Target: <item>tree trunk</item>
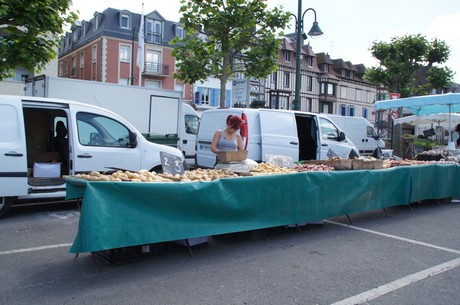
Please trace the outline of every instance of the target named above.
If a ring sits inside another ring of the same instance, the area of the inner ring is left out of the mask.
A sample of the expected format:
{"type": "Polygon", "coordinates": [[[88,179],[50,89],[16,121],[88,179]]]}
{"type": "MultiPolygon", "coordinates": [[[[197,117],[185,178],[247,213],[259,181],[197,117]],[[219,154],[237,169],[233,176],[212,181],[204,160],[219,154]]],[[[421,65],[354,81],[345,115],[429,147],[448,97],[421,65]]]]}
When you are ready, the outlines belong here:
{"type": "MultiPolygon", "coordinates": [[[[220,108],[225,108],[226,106],[226,84],[228,80],[229,76],[229,75],[227,71],[230,69],[230,65],[231,61],[229,57],[229,55],[225,55],[223,59],[222,68],[222,74],[220,77],[220,108]]],[[[224,52],[224,47],[223,50],[224,52]]]]}
{"type": "Polygon", "coordinates": [[[220,108],[225,108],[226,106],[226,85],[228,78],[228,76],[224,75],[223,74],[220,80],[220,108]]]}

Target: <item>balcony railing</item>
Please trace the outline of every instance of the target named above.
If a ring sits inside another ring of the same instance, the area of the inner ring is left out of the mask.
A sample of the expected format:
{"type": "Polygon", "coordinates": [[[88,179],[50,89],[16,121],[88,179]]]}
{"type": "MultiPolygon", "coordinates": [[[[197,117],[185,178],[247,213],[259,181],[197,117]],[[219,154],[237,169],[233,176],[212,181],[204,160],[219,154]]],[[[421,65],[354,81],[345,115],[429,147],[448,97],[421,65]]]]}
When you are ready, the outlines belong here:
{"type": "Polygon", "coordinates": [[[162,38],[162,33],[160,32],[147,32],[145,36],[145,41],[149,43],[162,44],[163,39],[162,38]]]}
{"type": "Polygon", "coordinates": [[[143,73],[147,75],[162,76],[170,76],[169,69],[169,65],[160,64],[155,62],[145,62],[144,71],[143,73]]]}

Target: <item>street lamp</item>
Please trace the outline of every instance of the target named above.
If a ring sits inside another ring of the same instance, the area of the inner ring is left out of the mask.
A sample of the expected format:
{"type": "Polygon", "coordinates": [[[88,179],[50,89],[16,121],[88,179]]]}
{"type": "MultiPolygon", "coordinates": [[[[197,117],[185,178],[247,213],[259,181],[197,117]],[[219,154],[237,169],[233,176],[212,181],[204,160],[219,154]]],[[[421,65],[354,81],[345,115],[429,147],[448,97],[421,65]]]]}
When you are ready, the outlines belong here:
{"type": "Polygon", "coordinates": [[[131,63],[130,82],[131,86],[134,85],[134,45],[135,39],[138,39],[139,35],[138,27],[136,26],[134,26],[132,32],[132,36],[131,55],[131,63]]]}
{"type": "Polygon", "coordinates": [[[295,18],[296,22],[296,32],[297,36],[296,49],[296,78],[295,89],[294,110],[300,110],[301,101],[300,99],[301,77],[301,51],[303,43],[302,38],[306,40],[307,36],[303,31],[303,24],[305,13],[310,10],[314,12],[314,21],[312,27],[308,33],[309,36],[319,36],[323,34],[316,20],[316,11],[312,8],[307,8],[302,14],[302,5],[301,0],[298,0],[298,13],[297,17],[292,14],[295,18]]]}

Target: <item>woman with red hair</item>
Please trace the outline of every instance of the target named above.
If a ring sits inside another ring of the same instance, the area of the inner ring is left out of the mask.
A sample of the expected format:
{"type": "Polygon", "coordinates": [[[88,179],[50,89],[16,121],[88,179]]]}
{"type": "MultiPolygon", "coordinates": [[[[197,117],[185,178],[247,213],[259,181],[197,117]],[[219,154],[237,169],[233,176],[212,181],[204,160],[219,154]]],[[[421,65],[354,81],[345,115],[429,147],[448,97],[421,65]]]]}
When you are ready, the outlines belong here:
{"type": "Polygon", "coordinates": [[[230,151],[243,150],[242,138],[240,134],[236,132],[240,129],[243,120],[241,118],[235,115],[229,115],[226,120],[227,126],[224,130],[217,130],[214,135],[211,144],[211,151],[215,153],[222,151],[230,151]]]}

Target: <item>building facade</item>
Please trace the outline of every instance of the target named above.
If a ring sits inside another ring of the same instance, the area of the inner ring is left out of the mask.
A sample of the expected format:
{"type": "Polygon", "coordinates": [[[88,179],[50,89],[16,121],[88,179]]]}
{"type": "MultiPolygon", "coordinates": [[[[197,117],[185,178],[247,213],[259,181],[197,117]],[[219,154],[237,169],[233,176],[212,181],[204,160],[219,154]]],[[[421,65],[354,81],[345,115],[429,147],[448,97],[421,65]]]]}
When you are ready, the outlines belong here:
{"type": "Polygon", "coordinates": [[[137,67],[139,30],[142,15],[123,10],[108,8],[102,12],[96,12],[91,20],[82,22],[72,27],[63,40],[59,52],[58,76],[79,79],[138,86],[161,89],[182,91],[184,100],[192,100],[192,86],[181,82],[173,77],[176,62],[171,54],[173,48],[169,43],[176,36],[182,37],[184,32],[180,23],[165,20],[156,10],[144,16],[144,63],[141,67],[137,67]]]}
{"type": "MultiPolygon", "coordinates": [[[[361,64],[356,65],[342,59],[331,59],[327,53],[314,53],[310,44],[302,45],[301,64],[300,110],[321,113],[364,117],[375,123],[375,114],[373,110],[373,103],[382,97],[377,87],[363,79],[366,68],[361,64]]],[[[279,53],[278,68],[265,82],[266,92],[266,107],[277,109],[293,109],[293,103],[295,92],[296,60],[296,41],[293,34],[283,38],[279,53]]]]}
{"type": "MultiPolygon", "coordinates": [[[[102,12],[96,12],[91,20],[82,22],[72,27],[63,40],[59,52],[59,61],[58,76],[97,81],[180,91],[183,92],[183,99],[203,108],[220,106],[220,80],[209,78],[204,82],[190,85],[174,79],[175,60],[171,54],[173,47],[169,42],[176,36],[183,37],[184,32],[180,23],[165,20],[156,10],[144,16],[145,31],[144,56],[144,65],[140,68],[136,65],[138,44],[138,29],[142,15],[123,10],[108,8],[102,12]]],[[[331,59],[327,53],[315,53],[310,45],[302,42],[301,69],[300,110],[313,112],[365,117],[372,122],[376,122],[372,104],[379,99],[377,88],[363,79],[365,68],[362,64],[356,65],[342,59],[331,59]]],[[[293,109],[296,75],[296,44],[295,33],[283,37],[279,53],[277,70],[264,80],[250,79],[250,99],[243,103],[232,103],[232,79],[226,86],[226,107],[250,107],[254,105],[275,109],[293,109]]],[[[237,73],[233,79],[245,79],[243,74],[237,73]]]]}

